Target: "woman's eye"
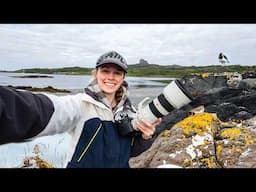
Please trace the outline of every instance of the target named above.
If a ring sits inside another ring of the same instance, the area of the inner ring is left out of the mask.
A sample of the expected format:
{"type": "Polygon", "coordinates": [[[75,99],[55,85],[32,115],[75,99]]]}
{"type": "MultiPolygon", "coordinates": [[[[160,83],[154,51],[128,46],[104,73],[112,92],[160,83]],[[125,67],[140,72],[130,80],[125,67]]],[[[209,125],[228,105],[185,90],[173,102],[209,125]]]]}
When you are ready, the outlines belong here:
{"type": "Polygon", "coordinates": [[[102,73],[108,73],[110,71],[106,70],[101,70],[102,73]]]}
{"type": "Polygon", "coordinates": [[[121,76],[122,74],[123,73],[118,71],[116,72],[115,73],[115,74],[121,76]]]}

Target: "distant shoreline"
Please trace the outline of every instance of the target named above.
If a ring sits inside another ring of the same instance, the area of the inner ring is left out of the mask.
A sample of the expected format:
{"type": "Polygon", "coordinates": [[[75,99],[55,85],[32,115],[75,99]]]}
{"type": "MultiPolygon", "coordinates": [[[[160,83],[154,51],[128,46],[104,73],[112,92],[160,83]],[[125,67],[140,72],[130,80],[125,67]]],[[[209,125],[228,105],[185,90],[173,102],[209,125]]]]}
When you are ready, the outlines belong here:
{"type": "Polygon", "coordinates": [[[53,78],[53,76],[45,75],[22,75],[20,76],[12,76],[10,77],[19,78],[53,78]]]}
{"type": "MultiPolygon", "coordinates": [[[[175,77],[175,78],[193,74],[198,73],[210,73],[208,72],[214,73],[233,72],[237,72],[242,73],[250,71],[256,71],[256,65],[249,65],[251,66],[237,64],[235,65],[218,65],[196,66],[192,66],[170,65],[146,64],[130,64],[127,76],[134,77],[175,77]]],[[[73,67],[51,68],[38,68],[22,69],[11,71],[2,71],[0,72],[23,73],[30,73],[51,74],[74,75],[91,75],[92,68],[80,67],[77,66],[73,67]]]]}

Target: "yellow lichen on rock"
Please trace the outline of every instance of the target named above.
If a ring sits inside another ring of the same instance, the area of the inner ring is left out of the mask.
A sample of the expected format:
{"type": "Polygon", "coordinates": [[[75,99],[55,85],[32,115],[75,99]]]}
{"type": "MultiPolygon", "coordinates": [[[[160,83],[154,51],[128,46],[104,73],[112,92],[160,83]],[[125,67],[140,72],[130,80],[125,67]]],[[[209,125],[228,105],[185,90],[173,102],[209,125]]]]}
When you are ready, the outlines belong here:
{"type": "Polygon", "coordinates": [[[250,130],[246,129],[242,129],[242,130],[245,134],[245,136],[244,141],[246,146],[251,144],[256,143],[256,137],[252,135],[252,132],[250,130]]]}
{"type": "Polygon", "coordinates": [[[249,129],[245,128],[239,128],[235,127],[233,128],[229,128],[222,130],[222,131],[220,135],[222,138],[226,138],[230,140],[239,140],[244,142],[246,146],[251,144],[256,143],[256,139],[255,136],[253,136],[251,131],[249,129]]]}
{"type": "Polygon", "coordinates": [[[53,166],[51,164],[44,160],[39,157],[35,157],[36,163],[39,169],[40,168],[53,168],[53,166]]]}
{"type": "Polygon", "coordinates": [[[38,156],[34,156],[36,157],[29,157],[28,159],[28,157],[24,159],[23,163],[22,168],[53,168],[53,166],[49,163],[43,159],[38,156]]]}
{"type": "Polygon", "coordinates": [[[241,134],[241,129],[239,128],[229,128],[224,130],[223,130],[220,135],[221,135],[222,138],[227,138],[231,140],[238,139],[241,134]]]}
{"type": "Polygon", "coordinates": [[[41,153],[40,148],[38,144],[37,144],[34,146],[33,153],[37,155],[30,157],[26,157],[23,161],[23,165],[20,167],[25,168],[53,168],[53,166],[45,160],[44,159],[39,156],[41,156],[40,153],[41,153]]]}
{"type": "Polygon", "coordinates": [[[189,136],[195,134],[204,135],[205,133],[210,131],[215,132],[214,130],[208,130],[211,129],[213,126],[213,122],[219,122],[219,120],[214,114],[208,113],[199,113],[201,114],[196,114],[188,117],[174,125],[173,128],[182,128],[183,130],[184,135],[189,136]]]}
{"type": "Polygon", "coordinates": [[[213,156],[212,156],[208,158],[204,158],[200,159],[200,162],[206,165],[203,166],[203,164],[201,167],[213,168],[217,168],[215,161],[215,157],[213,156]]]}
{"type": "Polygon", "coordinates": [[[234,121],[230,119],[228,122],[223,122],[218,119],[214,113],[198,113],[188,117],[177,123],[169,130],[165,130],[161,136],[157,138],[153,146],[147,151],[142,154],[137,160],[137,162],[141,161],[145,164],[140,163],[139,166],[133,165],[135,167],[147,167],[154,168],[162,164],[163,161],[172,164],[178,165],[185,168],[255,168],[256,166],[255,162],[256,156],[255,149],[256,151],[256,129],[255,118],[253,122],[243,121],[234,121]]]}
{"type": "Polygon", "coordinates": [[[170,130],[164,130],[163,134],[161,135],[164,137],[170,137],[170,130]]]}
{"type": "Polygon", "coordinates": [[[202,73],[201,76],[202,78],[206,78],[209,77],[210,73],[202,73]]]}
{"type": "Polygon", "coordinates": [[[224,147],[222,144],[218,144],[218,143],[217,141],[216,154],[218,160],[220,157],[221,152],[224,147]]]}

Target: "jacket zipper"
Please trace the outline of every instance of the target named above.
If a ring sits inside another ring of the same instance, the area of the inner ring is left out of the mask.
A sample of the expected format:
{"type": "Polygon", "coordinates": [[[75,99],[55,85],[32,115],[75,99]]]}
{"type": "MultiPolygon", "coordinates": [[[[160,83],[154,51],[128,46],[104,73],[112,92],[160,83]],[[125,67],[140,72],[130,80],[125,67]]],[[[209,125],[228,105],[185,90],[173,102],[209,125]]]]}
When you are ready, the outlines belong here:
{"type": "Polygon", "coordinates": [[[102,126],[102,123],[101,123],[94,134],[90,140],[88,144],[85,148],[82,153],[79,157],[77,161],[78,162],[80,162],[83,157],[89,148],[90,146],[93,142],[93,141],[97,135],[102,126]]]}

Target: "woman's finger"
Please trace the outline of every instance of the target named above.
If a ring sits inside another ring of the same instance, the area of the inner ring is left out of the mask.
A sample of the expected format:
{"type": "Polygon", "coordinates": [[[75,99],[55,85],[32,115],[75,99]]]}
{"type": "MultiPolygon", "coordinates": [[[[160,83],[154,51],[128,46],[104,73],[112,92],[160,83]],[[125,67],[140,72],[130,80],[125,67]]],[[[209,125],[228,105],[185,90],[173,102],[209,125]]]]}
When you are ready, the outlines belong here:
{"type": "Polygon", "coordinates": [[[148,136],[152,135],[154,132],[154,130],[152,130],[152,127],[148,127],[143,124],[144,123],[138,122],[137,123],[137,128],[143,133],[148,136]]]}
{"type": "Polygon", "coordinates": [[[155,127],[150,124],[150,126],[148,126],[147,122],[146,124],[141,121],[138,121],[137,124],[138,129],[148,136],[149,136],[153,135],[155,131],[155,127]]]}

